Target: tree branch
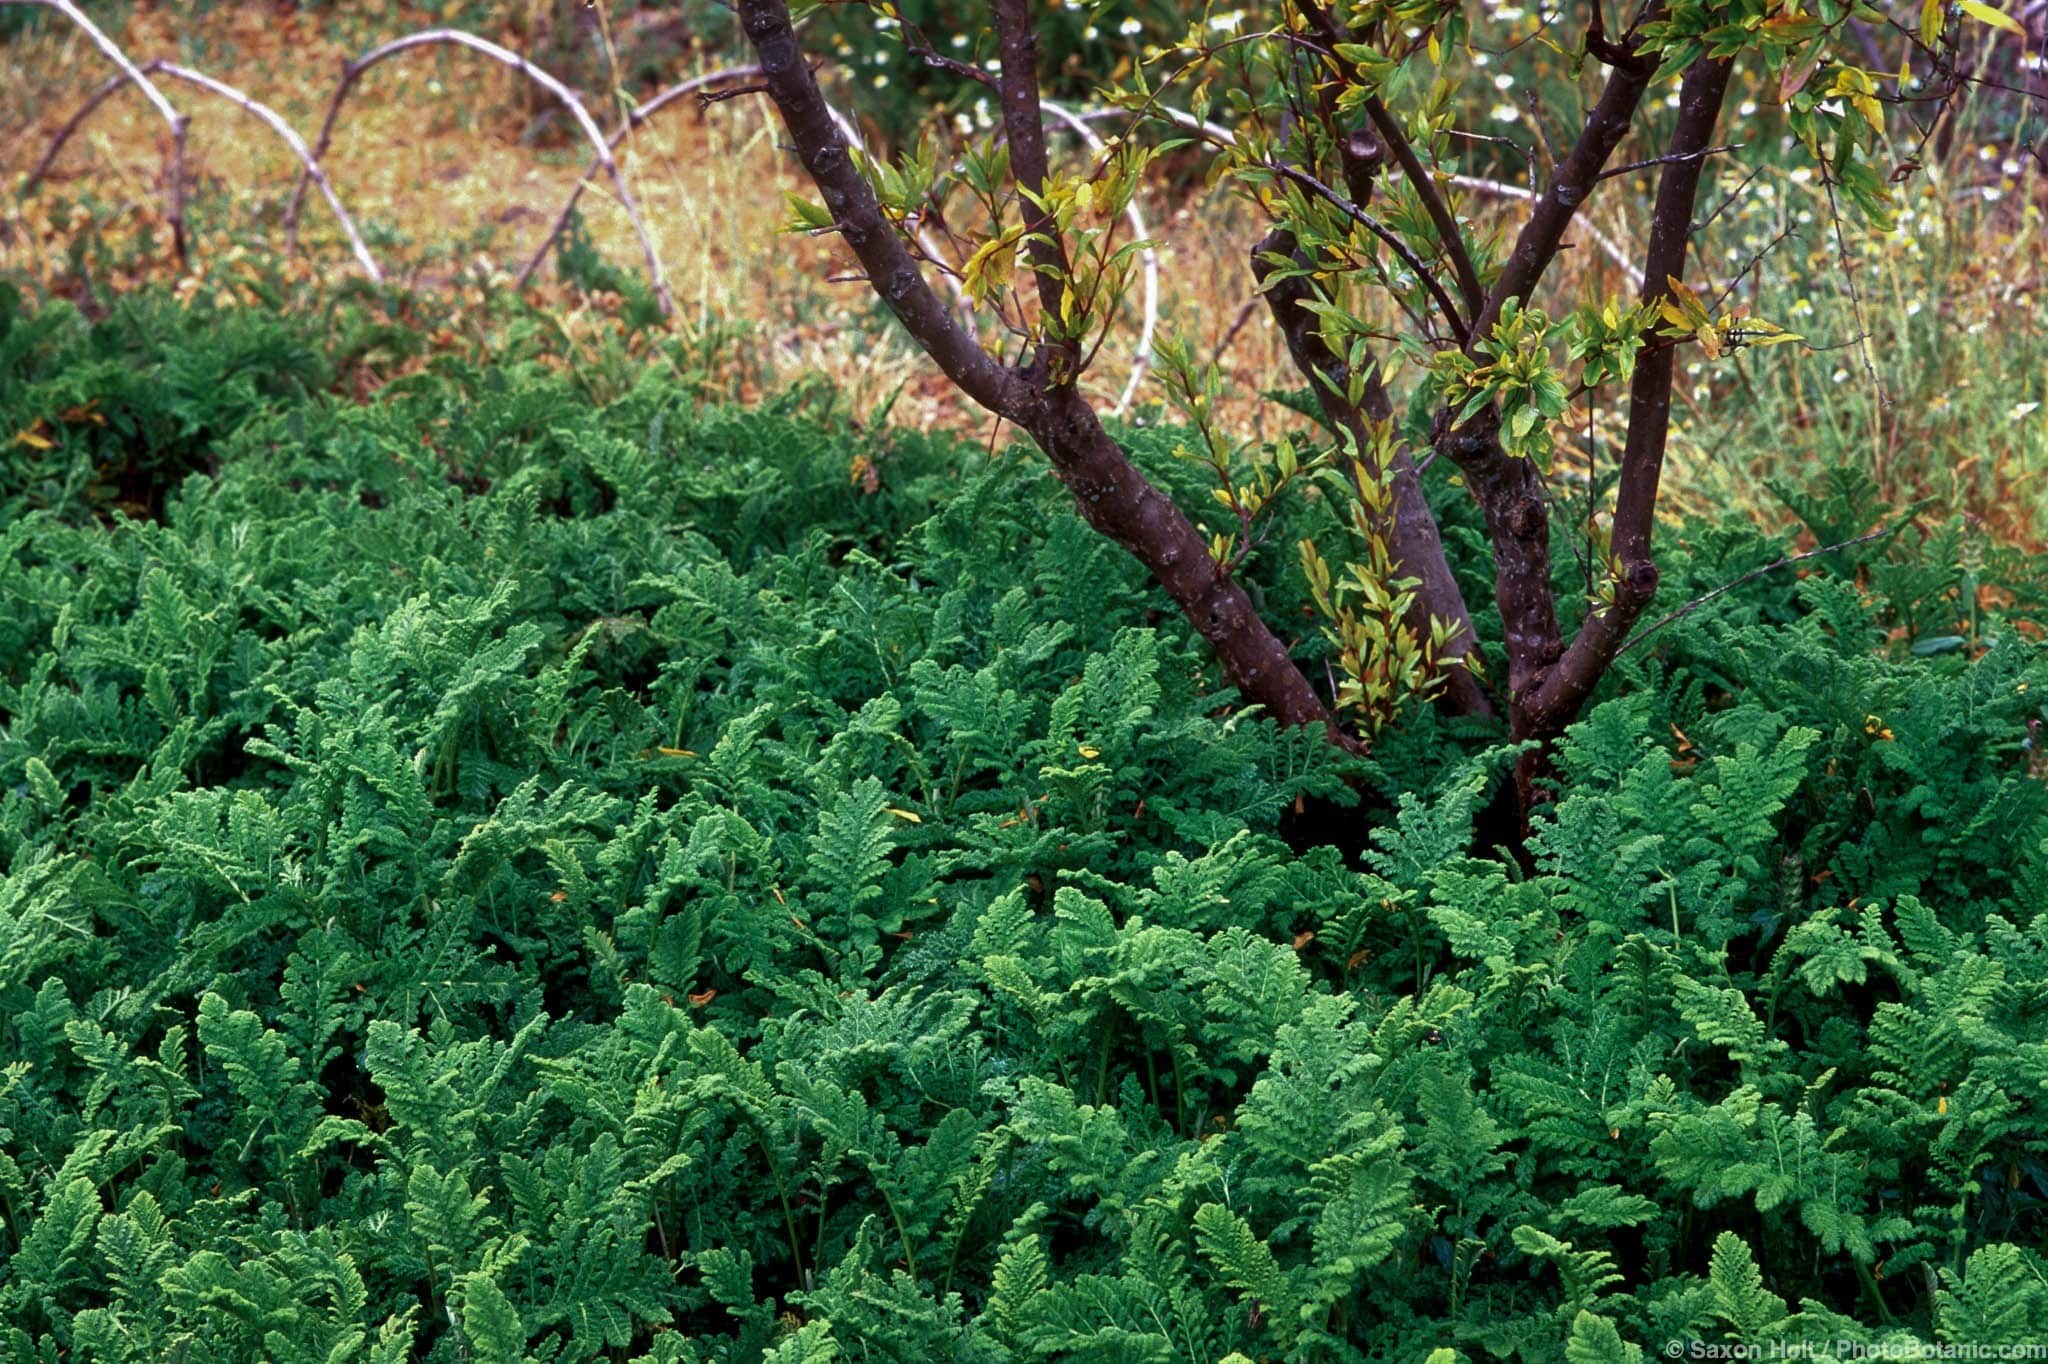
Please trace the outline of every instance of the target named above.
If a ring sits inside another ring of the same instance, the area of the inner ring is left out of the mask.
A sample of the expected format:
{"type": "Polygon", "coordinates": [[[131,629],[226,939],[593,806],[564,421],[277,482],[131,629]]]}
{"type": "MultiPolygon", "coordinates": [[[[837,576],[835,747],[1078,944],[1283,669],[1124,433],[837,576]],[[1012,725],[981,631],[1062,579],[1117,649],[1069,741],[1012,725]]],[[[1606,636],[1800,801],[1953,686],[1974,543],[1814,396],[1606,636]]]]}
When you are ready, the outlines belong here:
{"type": "MultiPolygon", "coordinates": [[[[1150,234],[1137,202],[1134,194],[1124,209],[1136,241],[1144,242],[1140,255],[1144,276],[1144,296],[1141,327],[1133,366],[1111,415],[1121,417],[1130,407],[1150,366],[1159,316],[1160,268],[1157,250],[1149,243],[1150,234]]],[[[1042,110],[1067,126],[1099,156],[1106,150],[1103,140],[1082,117],[1062,106],[1049,101],[1042,101],[1042,110]]]]}
{"type": "Polygon", "coordinates": [[[797,155],[880,297],[919,345],[968,396],[993,413],[1015,421],[1024,387],[1016,374],[1000,364],[959,323],[926,282],[893,225],[886,220],[871,185],[856,164],[796,39],[785,0],[738,0],[742,24],[755,49],[770,96],[780,112],[797,155]]]}
{"type": "Polygon", "coordinates": [[[1470,338],[1469,328],[1451,299],[1426,266],[1397,234],[1350,199],[1308,172],[1278,160],[1254,163],[1300,185],[1328,203],[1339,212],[1386,244],[1416,276],[1444,317],[1454,336],[1463,344],[1470,338]]]}
{"type": "MultiPolygon", "coordinates": [[[[785,0],[737,0],[741,20],[798,156],[874,286],[904,326],[965,394],[1030,433],[1072,495],[1081,518],[1139,559],[1211,648],[1233,687],[1284,725],[1319,724],[1334,741],[1355,748],[1238,582],[1210,556],[1207,539],[1179,508],[1131,463],[1075,387],[1046,385],[1043,359],[1021,372],[1003,367],[957,324],[917,270],[894,225],[885,220],[868,180],[853,163],[796,40],[785,0]]],[[[1038,128],[1035,90],[1025,135],[1038,128]]],[[[1019,169],[1020,183],[1029,183],[1030,152],[1019,169]]],[[[1037,144],[1042,185],[1043,140],[1037,144]]]]}
{"type": "MultiPolygon", "coordinates": [[[[1036,275],[1041,308],[1041,328],[1059,320],[1071,269],[1057,226],[1043,202],[1049,170],[1037,75],[1037,36],[1027,0],[992,0],[1001,66],[998,87],[1012,174],[1020,192],[1022,218],[1028,237],[1027,253],[1036,275]]],[[[1055,347],[1064,362],[1055,368],[1052,354],[1043,355],[1049,381],[1070,385],[1078,379],[1079,346],[1071,339],[1055,347]]]]}
{"type": "MultiPolygon", "coordinates": [[[[1547,732],[1557,732],[1580,707],[1621,647],[1626,634],[1654,596],[1660,575],[1651,557],[1655,505],[1668,435],[1676,348],[1645,348],[1631,382],[1628,430],[1622,455],[1611,546],[1619,567],[1612,603],[1591,612],[1557,664],[1542,679],[1527,705],[1547,732]]],[[[1702,59],[1687,70],[1681,87],[1679,116],[1669,149],[1671,159],[1660,175],[1645,260],[1645,303],[1671,296],[1670,280],[1682,278],[1705,159],[1699,152],[1709,146],[1720,115],[1732,68],[1726,59],[1702,59]]]]}
{"type": "Polygon", "coordinates": [[[1459,223],[1432,176],[1383,102],[1376,96],[1366,100],[1367,112],[1384,143],[1390,148],[1405,177],[1422,202],[1450,258],[1467,316],[1477,318],[1484,309],[1485,295],[1474,262],[1464,242],[1459,223]]]}
{"type": "MultiPolygon", "coordinates": [[[[1609,77],[1577,140],[1558,168],[1547,191],[1540,195],[1471,330],[1474,343],[1489,336],[1507,300],[1525,300],[1557,254],[1565,232],[1614,151],[1628,131],[1655,69],[1655,60],[1629,48],[1608,51],[1609,77]]],[[[1644,18],[1654,18],[1662,9],[1662,0],[1650,0],[1644,18]]]]}

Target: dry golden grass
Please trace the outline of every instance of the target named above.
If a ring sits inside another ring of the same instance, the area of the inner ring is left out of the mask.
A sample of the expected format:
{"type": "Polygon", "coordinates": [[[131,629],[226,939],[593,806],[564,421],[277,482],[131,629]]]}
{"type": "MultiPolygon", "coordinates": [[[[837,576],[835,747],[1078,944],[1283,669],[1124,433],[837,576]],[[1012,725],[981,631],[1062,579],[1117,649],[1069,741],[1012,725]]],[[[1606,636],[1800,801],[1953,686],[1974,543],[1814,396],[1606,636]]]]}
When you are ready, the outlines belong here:
{"type": "MultiPolygon", "coordinates": [[[[2039,290],[2011,286],[2035,267],[2042,217],[2013,203],[1956,217],[1937,263],[1896,241],[1871,254],[1862,274],[1878,324],[1871,364],[1884,400],[1842,402],[1867,379],[1860,354],[1847,358],[1855,383],[1830,383],[1838,356],[1773,359],[1786,373],[1760,395],[1747,374],[1706,373],[1680,386],[1681,419],[1664,479],[1670,513],[1743,512],[1781,520],[1761,483],[1858,449],[1896,498],[1932,495],[2031,542],[2039,537],[2040,422],[1995,425],[1991,413],[2028,399],[2039,376],[1980,370],[2018,352],[1999,343],[1998,328],[2040,350],[2039,290]],[[1899,320],[1914,294],[1930,292],[1956,342],[1910,341],[1899,320]],[[1966,436],[1935,407],[1974,385],[2013,394],[1969,407],[1979,417],[1966,436]],[[1912,376],[1942,372],[1940,393],[1912,376]]],[[[894,400],[892,422],[985,431],[988,424],[890,327],[836,243],[783,234],[783,192],[803,189],[765,100],[747,95],[705,108],[676,104],[626,142],[621,155],[677,300],[673,331],[729,340],[717,350],[721,394],[745,401],[805,380],[827,380],[856,414],[894,400]]],[[[405,55],[368,73],[352,99],[324,166],[388,270],[421,286],[476,296],[507,289],[582,172],[589,150],[555,122],[528,139],[537,94],[519,75],[475,55],[446,48],[405,55]]],[[[178,276],[161,210],[164,127],[139,96],[123,91],[92,117],[37,194],[0,201],[0,272],[33,278],[64,294],[86,292],[71,256],[82,232],[129,238],[105,286],[178,276]]],[[[1256,438],[1293,419],[1258,394],[1300,385],[1262,307],[1242,313],[1252,294],[1247,252],[1259,231],[1227,196],[1191,200],[1159,187],[1143,200],[1161,256],[1162,318],[1210,355],[1229,337],[1223,430],[1256,438]]],[[[311,142],[342,63],[356,53],[294,7],[252,3],[185,13],[177,6],[137,7],[118,39],[135,60],[167,56],[223,79],[272,106],[311,142]]],[[[194,270],[226,278],[283,237],[278,222],[298,169],[287,149],[243,111],[186,86],[169,94],[189,114],[194,270]]],[[[0,48],[0,183],[17,188],[55,130],[107,73],[102,58],[79,36],[58,26],[0,48]]],[[[605,259],[632,274],[643,268],[628,222],[601,179],[584,196],[587,227],[605,259]]],[[[531,290],[576,336],[607,327],[618,300],[563,287],[545,267],[531,290]]],[[[331,280],[356,270],[324,204],[308,196],[303,267],[331,280]]],[[[1090,377],[1107,406],[1131,371],[1138,332],[1136,299],[1090,377]]],[[[1566,253],[1558,294],[1621,289],[1618,273],[1589,245],[1566,253]]],[[[349,15],[355,28],[384,38],[432,24],[433,11],[369,0],[349,15]]],[[[1556,490],[1571,498],[1584,460],[1567,449],[1559,456],[1556,490]]],[[[1514,206],[1471,200],[1487,231],[1511,227],[1514,206]]],[[[1809,267],[1825,274],[1832,241],[1813,237],[1809,267]]],[[[517,48],[515,6],[503,31],[482,34],[517,48]]],[[[608,128],[620,112],[596,96],[591,113],[608,128]]]]}

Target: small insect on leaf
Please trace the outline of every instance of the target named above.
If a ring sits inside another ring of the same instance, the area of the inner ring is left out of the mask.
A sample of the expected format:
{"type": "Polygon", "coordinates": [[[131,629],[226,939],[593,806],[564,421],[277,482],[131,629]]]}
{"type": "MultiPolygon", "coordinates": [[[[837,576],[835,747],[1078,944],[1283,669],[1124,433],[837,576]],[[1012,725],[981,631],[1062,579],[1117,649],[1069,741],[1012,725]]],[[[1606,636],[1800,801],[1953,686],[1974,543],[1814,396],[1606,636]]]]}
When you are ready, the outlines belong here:
{"type": "Polygon", "coordinates": [[[897,807],[885,807],[887,812],[906,822],[913,824],[922,824],[921,816],[909,810],[897,807]]]}
{"type": "Polygon", "coordinates": [[[1078,751],[1084,759],[1093,760],[1100,756],[1100,749],[1089,745],[1078,745],[1078,751]]]}
{"type": "Polygon", "coordinates": [[[701,992],[688,994],[686,998],[692,1007],[701,1008],[711,1002],[718,995],[718,990],[714,986],[701,992]]]}
{"type": "Polygon", "coordinates": [[[662,756],[674,758],[695,758],[699,755],[694,750],[662,746],[657,748],[656,752],[662,756]]]}

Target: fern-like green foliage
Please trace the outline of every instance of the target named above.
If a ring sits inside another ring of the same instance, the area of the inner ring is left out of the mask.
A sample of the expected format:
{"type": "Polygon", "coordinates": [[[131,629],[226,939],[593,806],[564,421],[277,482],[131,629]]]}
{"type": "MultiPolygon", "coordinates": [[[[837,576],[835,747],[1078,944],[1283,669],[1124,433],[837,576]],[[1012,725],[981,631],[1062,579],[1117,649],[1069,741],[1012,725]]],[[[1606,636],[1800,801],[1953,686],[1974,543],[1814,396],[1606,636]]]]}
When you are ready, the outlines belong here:
{"type": "MultiPolygon", "coordinates": [[[[658,373],[602,395],[535,358],[443,363],[362,405],[319,393],[331,359],[288,323],[227,313],[203,326],[150,302],[90,328],[65,308],[15,312],[0,339],[0,427],[65,433],[7,457],[0,538],[0,1360],[865,1361],[1619,1361],[1770,1341],[1996,1344],[2047,1338],[2048,807],[2032,740],[2048,669],[2008,622],[1974,616],[1968,648],[1888,647],[1956,601],[1942,538],[1725,594],[1637,652],[1556,754],[1560,790],[1513,861],[1477,834],[1514,749],[1419,714],[1360,760],[1231,708],[1204,653],[1035,465],[900,432],[891,447],[785,410],[707,411],[658,373]],[[154,491],[122,515],[95,481],[117,440],[154,491]],[[881,489],[848,490],[853,455],[871,458],[881,489]]],[[[1674,537],[1672,591],[1692,595],[1779,552],[1760,536],[1703,526],[1674,537]]],[[[1252,563],[1269,602],[1299,597],[1287,567],[1252,563]]],[[[1853,486],[1821,492],[1812,515],[1854,520],[1853,486]]]]}

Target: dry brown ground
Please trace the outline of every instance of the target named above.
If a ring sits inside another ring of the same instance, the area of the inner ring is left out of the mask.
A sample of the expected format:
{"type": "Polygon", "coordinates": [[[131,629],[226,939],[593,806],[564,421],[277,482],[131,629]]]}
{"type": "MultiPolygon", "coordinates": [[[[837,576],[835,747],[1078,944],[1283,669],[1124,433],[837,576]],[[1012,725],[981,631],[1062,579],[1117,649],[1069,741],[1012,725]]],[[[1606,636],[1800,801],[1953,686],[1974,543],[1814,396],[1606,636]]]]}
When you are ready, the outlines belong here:
{"type": "MultiPolygon", "coordinates": [[[[674,105],[627,141],[621,158],[676,296],[678,326],[705,332],[737,320],[748,324],[747,389],[822,374],[841,386],[855,410],[869,410],[903,385],[892,417],[917,425],[980,423],[900,340],[877,344],[876,308],[831,244],[782,233],[784,192],[803,189],[764,100],[747,96],[700,109],[693,101],[674,105]]],[[[356,90],[324,167],[386,267],[401,266],[427,287],[490,281],[503,288],[543,236],[584,166],[588,148],[555,128],[540,147],[520,138],[530,92],[519,75],[469,53],[444,48],[402,56],[371,71],[356,90]]],[[[137,238],[137,261],[111,284],[176,273],[162,214],[164,125],[139,95],[126,91],[104,104],[65,150],[37,195],[5,204],[0,267],[64,285],[64,251],[79,222],[52,212],[84,193],[115,207],[137,238]]],[[[136,61],[165,56],[214,75],[273,107],[311,143],[341,63],[354,54],[293,7],[217,6],[197,16],[166,5],[138,8],[117,39],[136,61]]],[[[287,148],[249,115],[205,93],[166,80],[164,90],[192,119],[188,134],[195,268],[206,268],[276,223],[299,166],[287,148]]],[[[1166,316],[1213,350],[1250,293],[1245,227],[1231,213],[1161,205],[1146,203],[1158,225],[1166,316]]],[[[0,49],[0,79],[13,94],[0,107],[0,184],[18,186],[56,131],[109,70],[78,33],[61,31],[0,49]]],[[[1229,360],[1245,393],[1283,379],[1283,353],[1260,311],[1233,338],[1229,360]]],[[[640,249],[608,186],[598,180],[585,195],[584,210],[594,243],[624,270],[642,272],[640,249]]],[[[354,271],[345,241],[323,204],[310,195],[304,214],[306,259],[322,273],[354,271]]],[[[1135,299],[1129,324],[1106,347],[1096,373],[1098,391],[1111,402],[1129,374],[1139,330],[1135,299]]],[[[430,21],[392,8],[391,36],[430,21]]],[[[598,98],[590,109],[608,130],[619,115],[598,98]]],[[[566,311],[588,305],[563,295],[566,311]]],[[[551,268],[535,278],[547,290],[551,268]]]]}

